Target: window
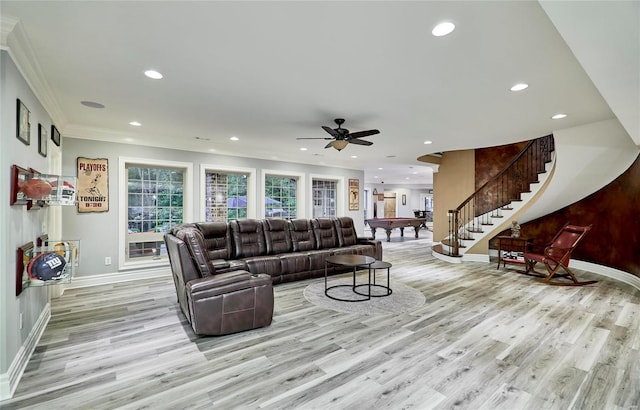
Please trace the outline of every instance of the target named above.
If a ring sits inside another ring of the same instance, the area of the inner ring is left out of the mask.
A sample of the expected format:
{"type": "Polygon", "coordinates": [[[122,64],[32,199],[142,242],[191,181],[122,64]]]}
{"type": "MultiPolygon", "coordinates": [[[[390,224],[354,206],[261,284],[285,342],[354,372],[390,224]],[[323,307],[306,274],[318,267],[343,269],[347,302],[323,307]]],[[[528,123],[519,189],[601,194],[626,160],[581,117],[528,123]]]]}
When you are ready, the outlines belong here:
{"type": "Polygon", "coordinates": [[[121,241],[124,252],[120,256],[120,265],[134,264],[138,267],[140,263],[151,264],[165,261],[167,258],[163,235],[176,225],[189,220],[185,214],[187,207],[184,201],[191,189],[191,164],[172,162],[138,160],[120,158],[120,198],[121,241]]]}
{"type": "Polygon", "coordinates": [[[298,185],[298,178],[291,176],[267,175],[265,177],[265,217],[272,218],[276,218],[293,219],[297,217],[298,211],[297,205],[298,185]]]}
{"type": "Polygon", "coordinates": [[[219,171],[207,171],[205,176],[206,180],[205,185],[205,221],[218,221],[227,222],[236,219],[246,219],[248,205],[247,186],[248,174],[234,173],[227,173],[219,171]]]}
{"type": "Polygon", "coordinates": [[[312,179],[313,205],[313,217],[337,217],[337,181],[320,179],[312,179]]]}

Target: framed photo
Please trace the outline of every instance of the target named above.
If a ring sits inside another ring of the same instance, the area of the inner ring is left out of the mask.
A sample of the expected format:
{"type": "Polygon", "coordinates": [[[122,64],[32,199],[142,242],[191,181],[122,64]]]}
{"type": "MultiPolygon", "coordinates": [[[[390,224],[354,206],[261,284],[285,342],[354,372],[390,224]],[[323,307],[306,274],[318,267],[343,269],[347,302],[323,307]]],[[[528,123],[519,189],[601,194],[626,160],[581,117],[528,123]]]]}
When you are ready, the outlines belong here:
{"type": "Polygon", "coordinates": [[[47,155],[47,148],[48,140],[47,131],[45,127],[40,124],[38,124],[38,152],[41,156],[46,157],[47,155]]]}
{"type": "Polygon", "coordinates": [[[402,197],[402,205],[406,205],[406,194],[403,194],[402,197]]]}
{"type": "Polygon", "coordinates": [[[359,179],[349,179],[349,211],[355,211],[359,210],[359,179]]]}
{"type": "Polygon", "coordinates": [[[16,133],[16,137],[26,145],[30,145],[30,125],[29,118],[30,112],[21,100],[17,98],[17,116],[16,133]]]}
{"type": "Polygon", "coordinates": [[[109,191],[108,180],[109,176],[108,159],[104,158],[99,158],[95,159],[82,157],[77,157],[77,209],[79,213],[106,212],[109,210],[109,191]]]}
{"type": "Polygon", "coordinates": [[[58,130],[55,126],[56,125],[51,125],[51,139],[54,143],[55,145],[59,147],[61,143],[61,136],[58,130]]]}

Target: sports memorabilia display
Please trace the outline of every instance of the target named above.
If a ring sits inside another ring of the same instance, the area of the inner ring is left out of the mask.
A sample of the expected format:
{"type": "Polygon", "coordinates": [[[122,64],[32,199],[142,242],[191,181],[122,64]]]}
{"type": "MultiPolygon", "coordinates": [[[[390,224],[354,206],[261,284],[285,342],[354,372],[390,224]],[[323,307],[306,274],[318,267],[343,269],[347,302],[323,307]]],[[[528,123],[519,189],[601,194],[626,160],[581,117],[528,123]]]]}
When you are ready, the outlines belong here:
{"type": "Polygon", "coordinates": [[[31,280],[40,280],[44,281],[59,280],[65,277],[64,272],[67,262],[61,255],[55,252],[47,252],[38,254],[33,258],[32,258],[27,267],[27,274],[31,280]]]}

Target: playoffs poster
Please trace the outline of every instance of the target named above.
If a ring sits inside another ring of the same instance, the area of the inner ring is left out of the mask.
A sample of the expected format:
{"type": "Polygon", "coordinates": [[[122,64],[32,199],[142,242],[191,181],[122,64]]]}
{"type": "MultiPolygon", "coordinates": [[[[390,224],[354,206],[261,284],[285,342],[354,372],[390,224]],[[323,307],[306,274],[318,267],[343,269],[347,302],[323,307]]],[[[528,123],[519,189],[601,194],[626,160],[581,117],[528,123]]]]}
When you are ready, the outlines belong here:
{"type": "Polygon", "coordinates": [[[82,213],[97,212],[107,212],[109,207],[108,190],[108,159],[94,159],[79,157],[77,159],[77,202],[78,212],[82,213]]]}

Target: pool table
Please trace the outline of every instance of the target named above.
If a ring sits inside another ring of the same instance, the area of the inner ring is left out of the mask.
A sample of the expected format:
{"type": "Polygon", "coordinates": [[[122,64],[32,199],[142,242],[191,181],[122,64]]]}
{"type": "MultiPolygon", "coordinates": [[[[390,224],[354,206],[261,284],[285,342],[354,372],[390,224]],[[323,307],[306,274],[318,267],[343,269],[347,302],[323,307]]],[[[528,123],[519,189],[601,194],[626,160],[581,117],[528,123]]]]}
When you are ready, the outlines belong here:
{"type": "Polygon", "coordinates": [[[390,237],[392,229],[396,228],[400,228],[401,236],[404,237],[404,227],[413,227],[415,231],[415,238],[419,237],[418,233],[421,227],[425,225],[426,221],[426,218],[373,218],[365,221],[371,229],[373,238],[375,238],[375,233],[377,228],[385,229],[387,236],[387,242],[390,242],[390,237]]]}

